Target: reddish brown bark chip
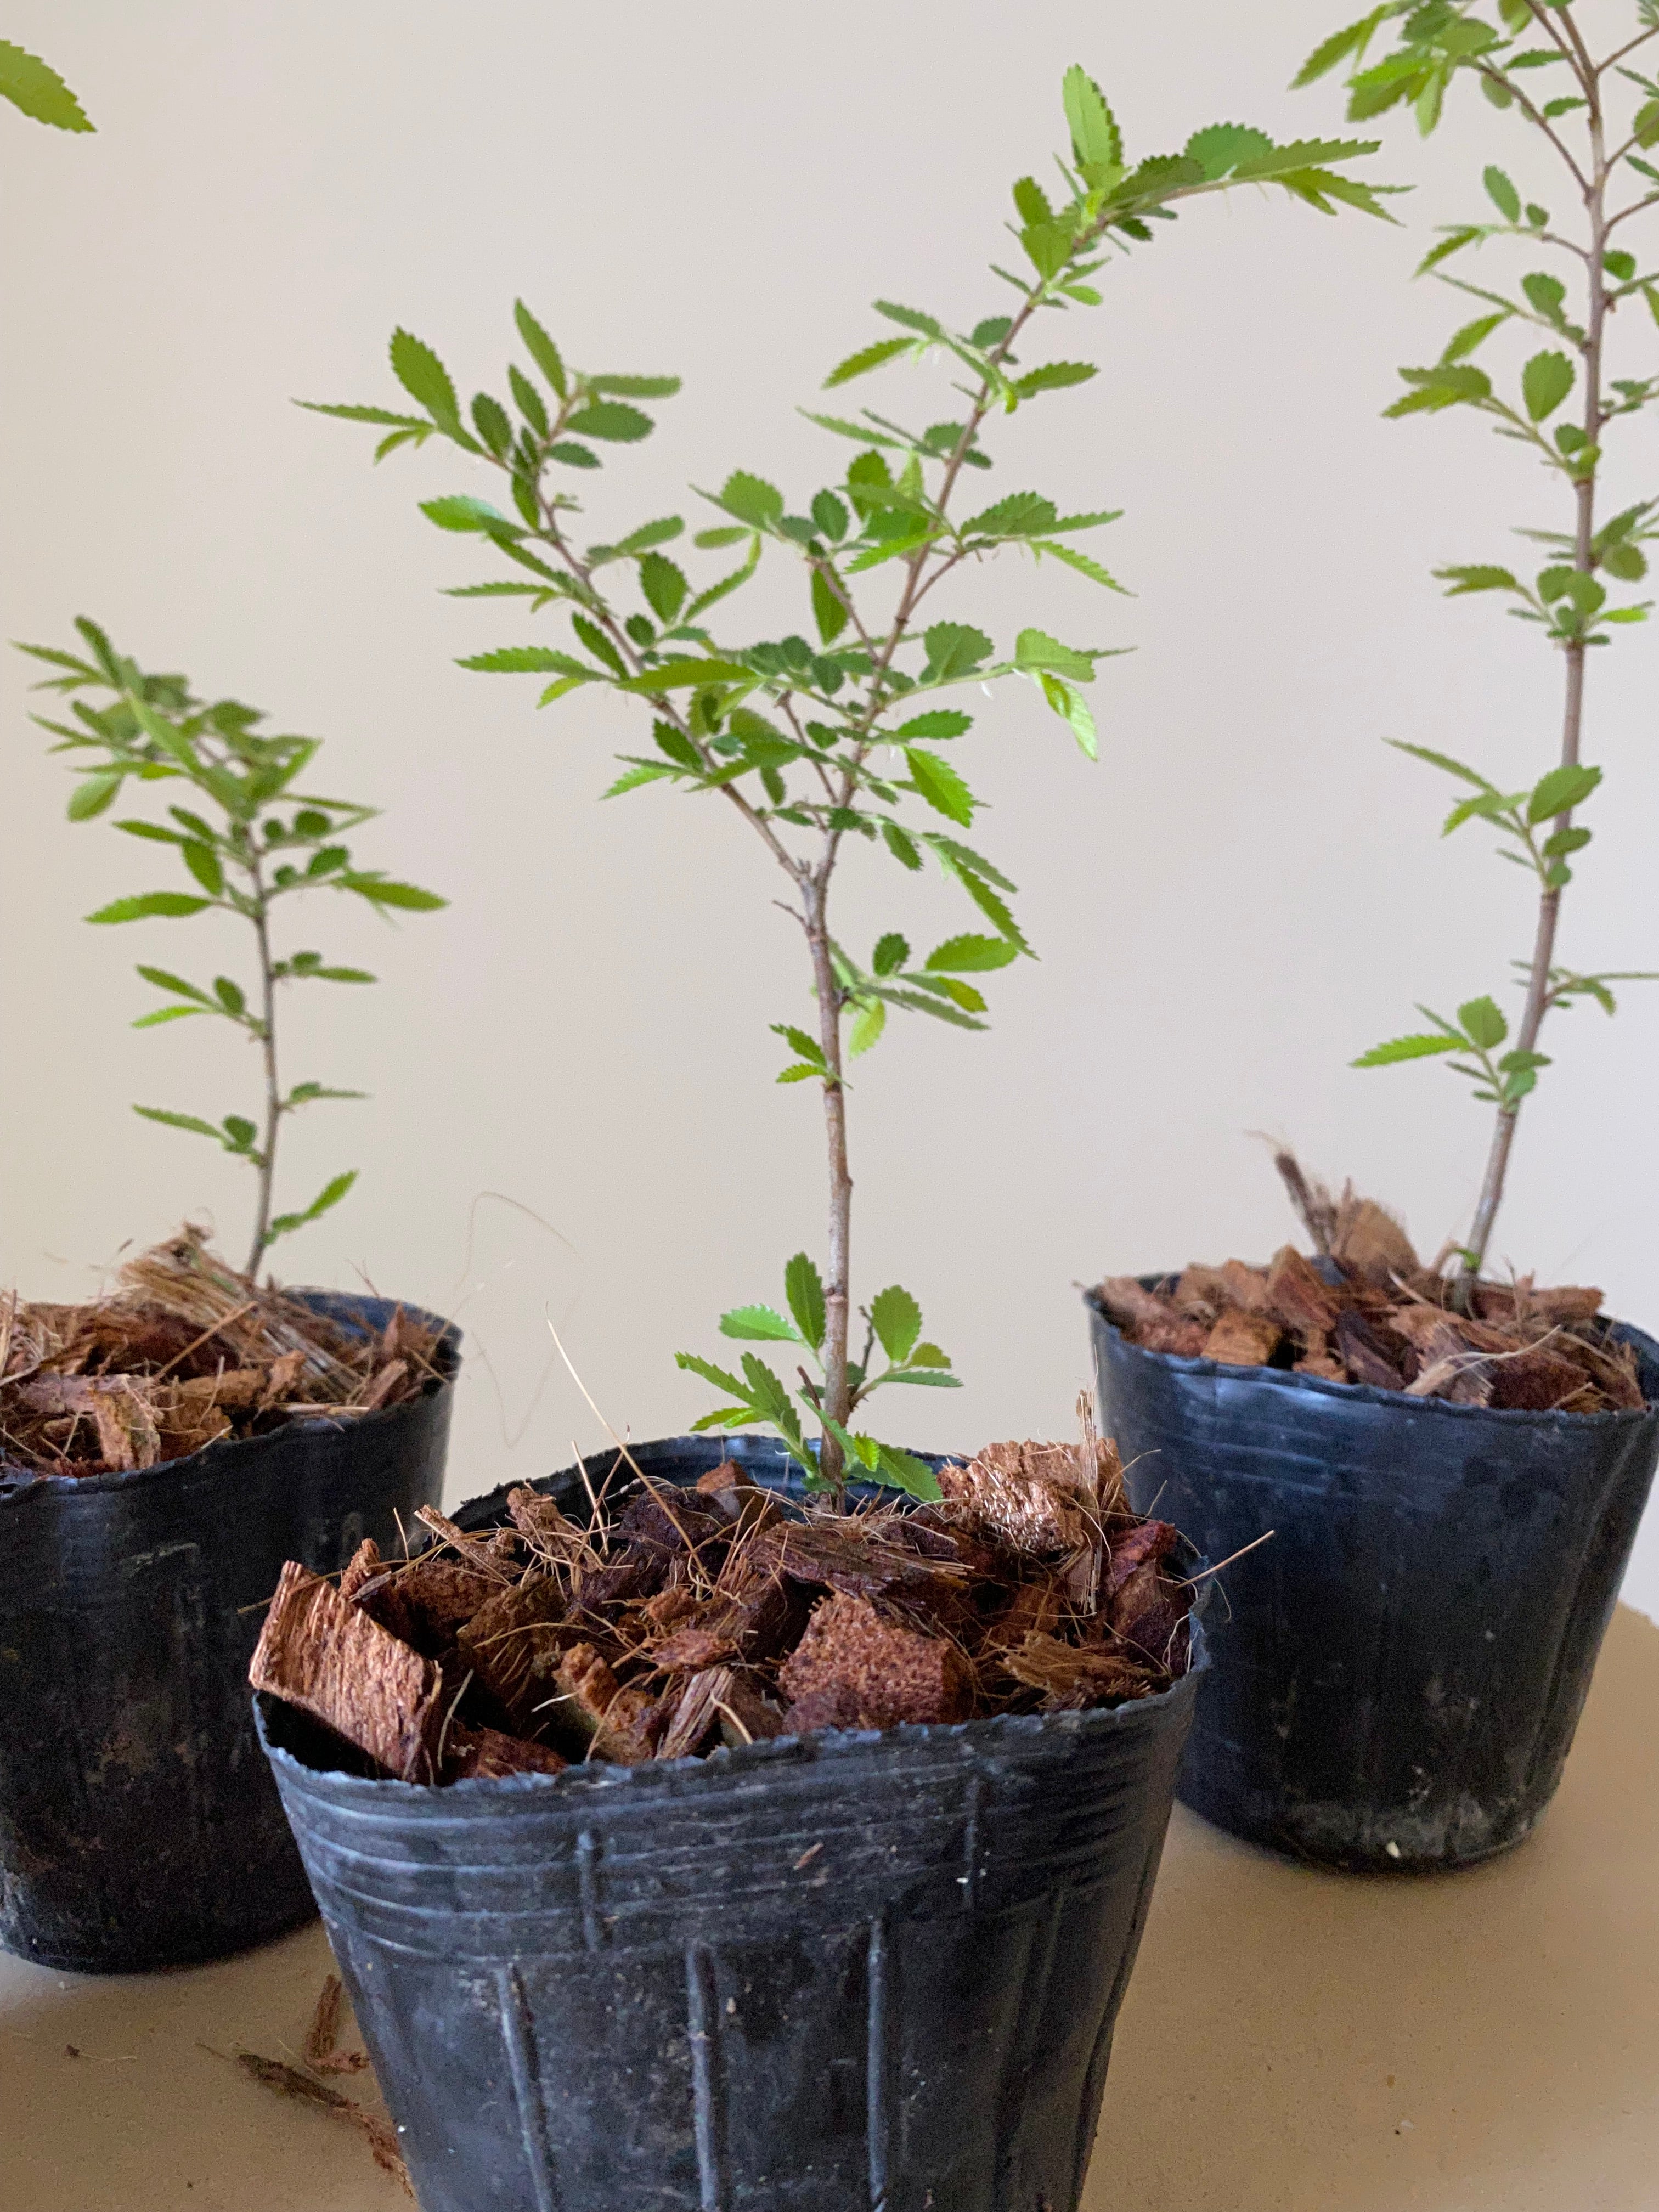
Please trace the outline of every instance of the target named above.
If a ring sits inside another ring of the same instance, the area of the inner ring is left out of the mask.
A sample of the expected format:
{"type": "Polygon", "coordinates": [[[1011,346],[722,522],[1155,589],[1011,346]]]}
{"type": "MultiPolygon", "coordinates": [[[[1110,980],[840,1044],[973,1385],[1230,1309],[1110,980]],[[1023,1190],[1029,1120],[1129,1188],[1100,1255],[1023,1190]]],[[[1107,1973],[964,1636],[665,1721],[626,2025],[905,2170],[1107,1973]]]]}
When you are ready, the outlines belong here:
{"type": "Polygon", "coordinates": [[[1242,1366],[1264,1365],[1271,1360],[1283,1339],[1280,1324],[1273,1318],[1234,1309],[1223,1313],[1212,1329],[1203,1346],[1203,1356],[1222,1364],[1242,1366]]]}
{"type": "Polygon", "coordinates": [[[969,1466],[942,1468],[938,1480],[947,1500],[969,1510],[975,1525],[1018,1553],[1034,1557],[1076,1553],[1097,1540],[1101,1514],[1114,1504],[1121,1486],[1121,1471],[1113,1446],[1102,1443],[1096,1465],[1089,1468],[1087,1484],[1075,1449],[1066,1446],[1000,1442],[986,1447],[969,1466]]]}
{"type": "Polygon", "coordinates": [[[1101,1592],[1103,1605],[1113,1601],[1136,1572],[1150,1563],[1155,1565],[1166,1559],[1179,1541],[1179,1532],[1173,1525],[1152,1520],[1138,1523],[1110,1545],[1109,1565],[1101,1592]]]}
{"type": "Polygon", "coordinates": [[[1181,1313],[1173,1300],[1148,1291],[1132,1277],[1109,1278],[1099,1285],[1097,1293],[1110,1319],[1130,1333],[1134,1341],[1148,1349],[1191,1357],[1200,1355],[1207,1330],[1205,1322],[1181,1313]]]}
{"type": "Polygon", "coordinates": [[[753,1486],[753,1479],[735,1462],[727,1459],[699,1478],[695,1486],[696,1492],[705,1497],[718,1498],[726,1492],[742,1488],[753,1486]]]}
{"type": "Polygon", "coordinates": [[[1111,1628],[1134,1656],[1166,1673],[1179,1674],[1185,1668],[1188,1633],[1188,1594],[1184,1588],[1163,1574],[1156,1562],[1147,1562],[1131,1573],[1116,1595],[1110,1612],[1111,1628]]]}
{"type": "Polygon", "coordinates": [[[1396,1337],[1392,1347],[1388,1339],[1358,1310],[1347,1310],[1339,1316],[1334,1333],[1336,1354],[1346,1365],[1348,1377],[1356,1382],[1386,1389],[1401,1389],[1407,1378],[1396,1351],[1403,1352],[1404,1346],[1396,1337]]]}
{"type": "Polygon", "coordinates": [[[971,1698],[971,1673],[960,1650],[945,1640],[884,1619],[866,1597],[837,1592],[817,1606],[801,1643],[780,1669],[780,1686],[791,1702],[790,1724],[797,1729],[828,1725],[884,1729],[907,1722],[952,1722],[966,1717],[971,1698]]]}
{"type": "Polygon", "coordinates": [[[1584,1389],[1587,1378],[1584,1370],[1577,1362],[1542,1345],[1516,1355],[1495,1360],[1490,1369],[1491,1403],[1496,1407],[1538,1411],[1552,1410],[1584,1389]]]}
{"type": "Polygon", "coordinates": [[[449,1729],[444,1747],[444,1778],[445,1782],[501,1778],[520,1773],[557,1773],[568,1763],[551,1747],[484,1727],[453,1726],[449,1729]]]}
{"type": "Polygon", "coordinates": [[[1078,1647],[1042,1632],[1031,1632],[1005,1659],[1006,1670],[1018,1682],[1044,1692],[1042,1710],[1048,1711],[1084,1710],[1097,1704],[1146,1696],[1160,1686],[1159,1678],[1146,1665],[1127,1655],[1095,1647],[1078,1647]]]}
{"type": "Polygon", "coordinates": [[[373,1538],[363,1540],[342,1573],[338,1586],[339,1595],[348,1601],[355,1598],[363,1587],[382,1571],[383,1562],[378,1545],[373,1538]]]}
{"type": "Polygon", "coordinates": [[[359,1587],[356,1604],[389,1632],[429,1657],[436,1657],[453,1644],[461,1628],[503,1587],[501,1582],[448,1558],[428,1554],[410,1565],[394,1566],[359,1587]]]}
{"type": "Polygon", "coordinates": [[[879,1517],[866,1519],[781,1523],[757,1534],[744,1553],[745,1563],[795,1582],[856,1594],[883,1592],[924,1601],[948,1603],[966,1585],[968,1572],[955,1561],[928,1559],[888,1535],[879,1517]]]}
{"type": "Polygon", "coordinates": [[[296,1562],[285,1565],[249,1671],[252,1686],[300,1706],[362,1750],[392,1777],[429,1779],[432,1750],[439,1722],[440,1675],[437,1668],[296,1562]]]}
{"type": "Polygon", "coordinates": [[[578,1631],[564,1623],[565,1599],[561,1584],[551,1577],[543,1576],[491,1596],[459,1630],[455,1644],[460,1662],[516,1728],[528,1728],[538,1692],[534,1664],[538,1651],[577,1640],[578,1631]]]}
{"type": "Polygon", "coordinates": [[[1267,1285],[1271,1311],[1285,1328],[1306,1338],[1322,1339],[1333,1328],[1341,1304],[1331,1288],[1322,1282],[1309,1261],[1288,1243],[1276,1253],[1268,1271],[1267,1285]]]}
{"type": "Polygon", "coordinates": [[[661,1642],[650,1647],[649,1655],[653,1666],[665,1672],[698,1672],[726,1662],[737,1656],[737,1644],[731,1637],[706,1626],[693,1624],[683,1626],[661,1642]]]}
{"type": "Polygon", "coordinates": [[[556,1671],[561,1690],[574,1708],[578,1726],[592,1735],[592,1757],[627,1765],[642,1763],[653,1757],[659,1729],[652,1701],[640,1690],[622,1687],[610,1663],[590,1644],[578,1644],[562,1655],[556,1671]]]}
{"type": "Polygon", "coordinates": [[[1351,1190],[1344,1193],[1332,1247],[1333,1255],[1346,1267],[1373,1281],[1387,1283],[1397,1277],[1409,1280],[1419,1272],[1420,1261],[1407,1234],[1399,1222],[1376,1201],[1353,1196],[1351,1190]]]}

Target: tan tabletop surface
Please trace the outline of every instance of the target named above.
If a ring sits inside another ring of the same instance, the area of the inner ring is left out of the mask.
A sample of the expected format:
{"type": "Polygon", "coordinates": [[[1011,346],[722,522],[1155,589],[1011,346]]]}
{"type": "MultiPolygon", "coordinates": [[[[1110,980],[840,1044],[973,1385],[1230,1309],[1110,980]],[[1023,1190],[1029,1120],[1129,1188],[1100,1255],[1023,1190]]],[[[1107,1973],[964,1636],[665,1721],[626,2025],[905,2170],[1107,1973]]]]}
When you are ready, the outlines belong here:
{"type": "MultiPolygon", "coordinates": [[[[1511,1857],[1461,1876],[1378,1881],[1305,1873],[1231,1842],[1177,1808],[1140,1960],[1121,2019],[1087,2212],[1659,2212],[1659,1627],[1622,1608],[1613,1625],[1561,1795],[1539,1836],[1511,1857]]],[[[221,2055],[240,2047],[293,2056],[329,1959],[315,1927],[246,1959],[161,1978],[84,1980],[0,1959],[0,2212],[393,2212],[407,2201],[355,2130],[252,2084],[221,2055]]]]}

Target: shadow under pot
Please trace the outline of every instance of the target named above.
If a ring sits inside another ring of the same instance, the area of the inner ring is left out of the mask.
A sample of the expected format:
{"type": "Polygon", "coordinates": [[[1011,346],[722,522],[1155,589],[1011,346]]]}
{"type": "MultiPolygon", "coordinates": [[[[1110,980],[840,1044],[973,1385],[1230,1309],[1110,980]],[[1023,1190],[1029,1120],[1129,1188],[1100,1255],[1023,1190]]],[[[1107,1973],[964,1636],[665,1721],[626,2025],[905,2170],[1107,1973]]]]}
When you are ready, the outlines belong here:
{"type": "MultiPolygon", "coordinates": [[[[1486,1409],[1297,1374],[1147,1351],[1131,1343],[1087,1293],[1103,1432],[1117,1441],[1133,1504],[1175,1522],[1206,1558],[1221,1563],[1272,1529],[1273,1538],[1228,1575],[1207,1619],[1213,1655],[1179,1781],[1182,1801],[1224,1830],[1297,1858],[1361,1872],[1460,1868],[1512,1848],[1533,1831],[1558,1787],[1659,1457],[1659,1408],[1590,1414],[1486,1409]]],[[[1644,1395],[1659,1400],[1659,1343],[1622,1324],[1615,1333],[1636,1350],[1644,1395]]]]}
{"type": "MultiPolygon", "coordinates": [[[[350,1419],[308,1419],[137,1472],[66,1478],[0,1468],[0,1947],[43,1966],[91,1972],[141,1972],[204,1962],[252,1947],[312,1917],[315,1905],[252,1725],[246,1676],[268,1600],[288,1557],[333,1573],[366,1536],[398,1551],[417,1510],[441,1496],[460,1338],[440,1320],[404,1309],[441,1335],[445,1374],[414,1399],[350,1419]]],[[[297,1295],[349,1328],[385,1328],[398,1310],[390,1300],[312,1292],[297,1295]]]]}
{"type": "MultiPolygon", "coordinates": [[[[1076,2212],[1099,2109],[1114,2026],[1153,1888],[1203,1651],[1196,1623],[1192,1671],[1160,1696],[1108,1710],[781,1738],[682,1760],[419,1787],[338,1771],[341,1746],[291,1707],[261,1698],[260,1726],[337,1960],[426,2212],[1076,2212]]],[[[647,1475],[685,1485],[730,1457],[769,1489],[797,1495],[783,1450],[766,1439],[682,1437],[633,1448],[647,1475]]],[[[585,1496],[574,1469],[537,1486],[575,1513],[585,1496]]],[[[458,1516],[475,1530],[506,1519],[504,1490],[458,1516]]],[[[609,1453],[587,1463],[596,1487],[615,1463],[609,1453]]]]}

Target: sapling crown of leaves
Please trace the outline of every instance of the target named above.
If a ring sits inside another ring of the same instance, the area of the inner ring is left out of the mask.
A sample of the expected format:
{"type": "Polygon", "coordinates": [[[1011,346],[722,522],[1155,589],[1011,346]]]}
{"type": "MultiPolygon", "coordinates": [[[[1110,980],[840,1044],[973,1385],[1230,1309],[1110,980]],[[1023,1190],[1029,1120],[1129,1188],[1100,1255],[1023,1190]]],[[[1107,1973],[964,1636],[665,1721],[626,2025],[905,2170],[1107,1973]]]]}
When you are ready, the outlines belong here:
{"type": "Polygon", "coordinates": [[[814,1486],[864,1473],[927,1496],[935,1486],[922,1463],[851,1425],[869,1395],[889,1384],[954,1385],[947,1355],[923,1337],[916,1299],[893,1285],[857,1310],[850,1286],[851,1194],[847,1135],[848,1061],[876,1046],[893,1013],[923,1014],[969,1030],[984,1027],[982,978],[1031,952],[1010,903],[1017,886],[965,838],[981,805],[959,762],[975,718],[960,705],[962,686],[1026,678],[1092,758],[1097,737],[1086,693],[1109,647],[1067,642],[1033,623],[1002,648],[978,626],[948,618],[935,592],[961,568],[1012,550],[1058,563],[1114,593],[1123,587],[1077,539],[1116,519],[1024,488],[989,498],[979,487],[993,422],[1097,373],[1042,344],[1057,315],[1101,303],[1093,279],[1112,254],[1148,246],[1187,200],[1250,183],[1274,185],[1328,214],[1345,204],[1382,215],[1376,191],[1339,168],[1372,143],[1316,141],[1277,147],[1265,133],[1228,124],[1198,132],[1181,152],[1132,164],[1100,88],[1077,67],[1063,82],[1071,147],[1048,185],[1025,176],[1013,188],[1021,272],[995,267],[1006,301],[965,327],[902,303],[877,302],[883,326],[825,380],[831,391],[897,364],[942,360],[958,401],[951,418],[914,426],[890,411],[811,412],[808,418],[854,450],[828,483],[799,500],[745,468],[699,495],[716,514],[690,544],[736,562],[706,582],[662,550],[686,535],[683,517],[667,514],[586,544],[570,480],[600,466],[600,447],[642,441],[653,423],[639,403],[672,396],[675,377],[578,374],[524,304],[516,325],[532,368],[509,367],[506,398],[480,392],[465,416],[449,375],[433,350],[403,330],[392,340],[392,368],[420,413],[335,404],[319,410],[381,428],[376,458],[437,436],[501,476],[505,505],[453,493],[424,502],[434,524],[489,541],[518,574],[461,587],[460,596],[520,599],[568,618],[568,643],[503,645],[461,663],[483,672],[538,677],[543,706],[600,688],[640,702],[649,714],[652,750],[627,755],[609,797],[663,783],[721,799],[758,838],[785,878],[817,1004],[810,1018],[773,1024],[789,1054],[778,1081],[816,1085],[823,1101],[830,1188],[827,1269],[799,1253],[785,1269],[786,1313],[763,1304],[736,1308],[720,1323],[730,1339],[789,1344],[803,1355],[797,1388],[752,1352],[735,1372],[689,1353],[678,1357],[728,1401],[696,1425],[772,1425],[814,1486]],[[936,864],[971,903],[974,924],[918,957],[904,932],[885,927],[864,948],[831,909],[837,866],[849,840],[859,840],[907,872],[936,864]],[[738,644],[728,635],[728,603],[769,556],[792,563],[808,616],[800,632],[738,644]]]}
{"type": "Polygon", "coordinates": [[[1654,322],[1659,322],[1659,271],[1620,239],[1625,226],[1659,204],[1659,83],[1634,61],[1659,33],[1659,0],[1638,0],[1626,32],[1599,58],[1590,53],[1573,0],[1432,0],[1426,6],[1393,0],[1327,40],[1301,70],[1298,85],[1346,66],[1352,120],[1409,106],[1425,136],[1439,125],[1446,97],[1460,76],[1473,80],[1557,171],[1572,211],[1561,220],[1494,163],[1483,172],[1487,211],[1443,228],[1419,267],[1469,302],[1437,362],[1400,371],[1407,390],[1384,411],[1396,417],[1470,410],[1526,452],[1560,501],[1565,527],[1525,526],[1517,533],[1540,548],[1536,572],[1496,561],[1458,562],[1435,571],[1451,597],[1497,593],[1565,664],[1561,738],[1557,760],[1520,790],[1441,751],[1411,743],[1399,747],[1464,787],[1442,834],[1478,819],[1497,835],[1498,855],[1533,877],[1539,902],[1531,957],[1513,962],[1524,1003],[1514,1025],[1491,993],[1468,999],[1452,1018],[1421,1006],[1427,1027],[1379,1043],[1353,1063],[1364,1068],[1441,1056],[1496,1113],[1487,1164],[1460,1268],[1467,1281],[1481,1273],[1503,1199],[1518,1115],[1550,1059],[1538,1048],[1546,1018],[1585,1000],[1615,1012],[1614,984],[1659,979],[1653,971],[1580,971],[1557,958],[1562,897],[1593,832],[1576,817],[1604,779],[1583,757],[1586,661],[1623,627],[1645,621],[1652,602],[1623,595],[1647,577],[1646,544],[1659,535],[1659,498],[1649,493],[1607,514],[1603,486],[1610,432],[1620,432],[1659,399],[1659,374],[1613,374],[1616,316],[1635,319],[1650,362],[1654,322]],[[1500,290],[1467,276],[1477,252],[1494,244],[1548,260],[1500,290]],[[1512,368],[1482,368],[1478,358],[1504,340],[1516,343],[1512,368]],[[1378,59],[1372,50],[1387,32],[1395,47],[1378,59]]]}
{"type": "Polygon", "coordinates": [[[66,695],[74,722],[33,718],[57,738],[78,780],[67,805],[70,820],[87,821],[108,813],[130,784],[188,784],[195,805],[168,805],[166,821],[123,818],[113,825],[135,838],[173,848],[191,889],[154,890],[116,898],[87,918],[100,926],[227,913],[247,925],[254,964],[250,983],[220,974],[204,985],[163,968],[143,964],[136,971],[163,1000],[132,1025],[145,1029],[201,1017],[228,1023],[259,1049],[264,1097],[257,1114],[230,1113],[216,1124],[195,1115],[143,1105],[134,1109],[143,1118],[210,1139],[253,1170],[258,1184],[246,1274],[254,1276],[271,1243],[328,1212],[354,1185],[356,1170],[334,1176],[301,1211],[273,1212],[278,1141],[286,1120],[308,1104],[366,1096],[307,1080],[284,1089],[279,1074],[277,1008],[281,990],[298,982],[373,983],[367,970],[330,963],[314,949],[278,954],[271,926],[278,906],[305,892],[346,892],[383,913],[434,910],[447,902],[436,895],[356,864],[345,840],[375,816],[377,809],[296,789],[321,747],[316,738],[260,732],[263,714],[231,699],[200,700],[181,674],[150,674],[115,649],[97,623],[77,618],[83,654],[37,645],[20,648],[58,672],[35,687],[66,695]]]}

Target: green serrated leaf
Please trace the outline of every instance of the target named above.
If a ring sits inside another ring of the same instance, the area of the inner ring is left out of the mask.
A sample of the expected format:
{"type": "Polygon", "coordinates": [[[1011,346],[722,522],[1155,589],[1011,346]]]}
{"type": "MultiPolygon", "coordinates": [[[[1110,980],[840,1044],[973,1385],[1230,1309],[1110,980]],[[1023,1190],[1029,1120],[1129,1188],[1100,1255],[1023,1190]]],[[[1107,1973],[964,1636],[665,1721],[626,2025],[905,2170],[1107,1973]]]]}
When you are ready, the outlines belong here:
{"type": "Polygon", "coordinates": [[[719,1325],[722,1334],[732,1339],[756,1341],[805,1341],[799,1331],[774,1310],[762,1304],[736,1308],[721,1316],[719,1325]]]}
{"type": "Polygon", "coordinates": [[[789,1260],[785,1271],[786,1297],[801,1339],[815,1352],[822,1352],[826,1326],[826,1302],[823,1282],[813,1261],[803,1251],[789,1260]]]}
{"type": "Polygon", "coordinates": [[[877,1337],[890,1361],[903,1363],[921,1335],[921,1311],[912,1294],[895,1285],[878,1293],[870,1306],[870,1320],[877,1337]]]}

